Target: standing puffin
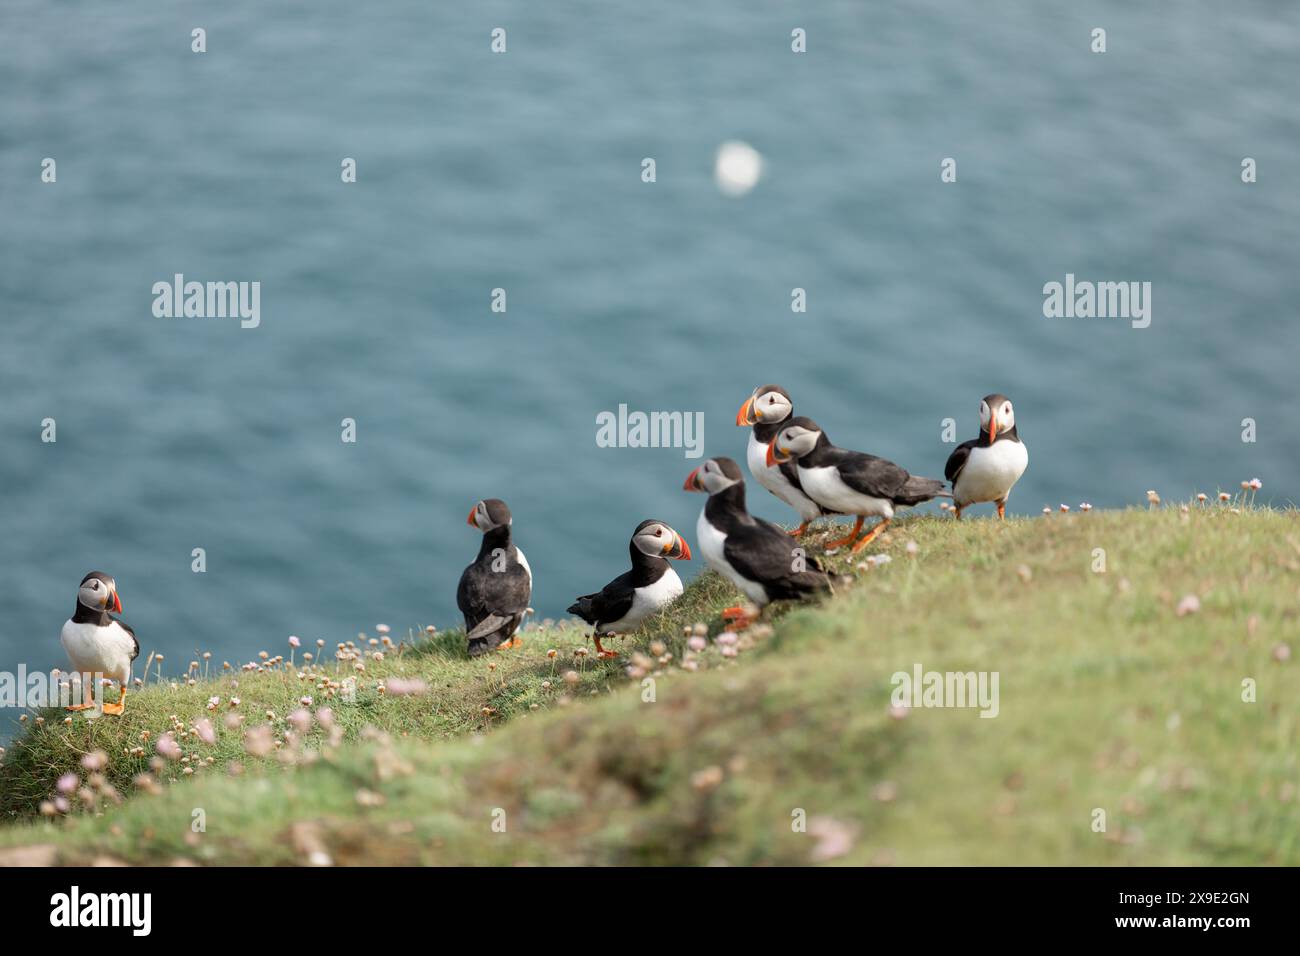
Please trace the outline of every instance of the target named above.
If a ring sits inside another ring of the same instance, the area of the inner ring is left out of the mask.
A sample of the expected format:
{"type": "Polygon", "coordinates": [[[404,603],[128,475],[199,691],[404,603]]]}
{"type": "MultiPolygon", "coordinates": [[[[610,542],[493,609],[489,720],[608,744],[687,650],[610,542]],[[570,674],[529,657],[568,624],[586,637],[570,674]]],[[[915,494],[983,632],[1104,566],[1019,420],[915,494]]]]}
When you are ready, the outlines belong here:
{"type": "Polygon", "coordinates": [[[945,476],[953,484],[954,514],[959,519],[964,508],[974,503],[995,502],[999,519],[1004,519],[1005,504],[1010,491],[1026,469],[1028,458],[1026,446],[1018,437],[1013,406],[1010,400],[1001,394],[991,394],[982,400],[980,408],[981,431],[979,437],[959,444],[945,465],[945,476]]]}
{"type": "Polygon", "coordinates": [[[484,533],[477,559],[464,570],[457,589],[457,606],[464,616],[468,653],[472,658],[495,648],[510,648],[522,642],[514,637],[528,608],[532,587],[532,574],[524,553],[513,544],[511,536],[511,512],[504,501],[494,498],[479,501],[469,513],[467,523],[484,533]]]}
{"type": "Polygon", "coordinates": [[[634,631],[650,616],[669,604],[683,593],[682,582],[667,558],[691,560],[691,552],[685,540],[665,523],[651,519],[640,522],[635,530],[629,545],[632,569],[611,581],[599,592],[578,597],[568,611],[577,615],[595,628],[593,636],[599,657],[616,657],[618,652],[603,649],[600,637],[634,631]]]}
{"type": "Polygon", "coordinates": [[[771,465],[767,463],[767,448],[783,423],[793,415],[792,401],[788,393],[779,385],[766,385],[758,387],[739,409],[736,420],[737,427],[752,427],[746,454],[747,465],[753,478],[771,493],[792,507],[798,513],[801,524],[788,534],[798,537],[804,533],[811,522],[827,513],[802,490],[796,466],[790,462],[771,465]]]}
{"type": "Polygon", "coordinates": [[[88,685],[83,681],[87,702],[67,707],[70,712],[93,708],[95,683],[99,675],[117,681],[120,687],[120,698],[118,704],[102,704],[104,714],[119,715],[123,714],[133,661],[139,656],[139,644],[132,629],[109,612],[121,614],[122,606],[113,577],[102,572],[91,571],[80,582],[74,614],[62,627],[61,642],[76,673],[93,676],[88,685]]]}
{"type": "MultiPolygon", "coordinates": [[[[706,461],[687,476],[683,489],[710,495],[697,521],[697,544],[709,565],[729,580],[761,610],[774,600],[799,599],[832,589],[830,579],[817,560],[805,556],[802,549],[792,544],[787,533],[775,525],[752,516],[746,509],[744,480],[737,464],[731,458],[717,457],[706,461]]],[[[749,615],[739,606],[723,611],[723,617],[748,623],[749,615]]]]}
{"type": "Polygon", "coordinates": [[[853,529],[845,538],[826,543],[828,548],[840,547],[855,540],[867,516],[878,516],[883,519],[853,545],[853,553],[861,551],[890,523],[897,508],[914,506],[936,497],[951,497],[941,480],[912,476],[903,468],[883,458],[835,447],[813,420],[797,416],[785,423],[769,447],[768,462],[797,461],[801,484],[806,493],[823,507],[835,512],[858,516],[853,529]]]}

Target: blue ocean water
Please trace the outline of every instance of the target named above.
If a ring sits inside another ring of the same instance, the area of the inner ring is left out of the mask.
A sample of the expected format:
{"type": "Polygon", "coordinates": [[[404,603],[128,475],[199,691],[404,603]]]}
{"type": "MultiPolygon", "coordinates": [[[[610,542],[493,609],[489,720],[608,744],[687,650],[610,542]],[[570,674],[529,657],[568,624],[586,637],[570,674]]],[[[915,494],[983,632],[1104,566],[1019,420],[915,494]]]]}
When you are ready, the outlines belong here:
{"type": "MultiPolygon", "coordinates": [[[[7,0],[0,14],[0,272],[4,621],[0,631],[0,669],[64,665],[57,637],[84,571],[111,571],[142,644],[182,666],[198,648],[237,661],[296,635],[336,643],[374,625],[456,624],[455,582],[480,543],[464,518],[478,497],[506,498],[537,578],[533,606],[546,618],[624,569],[629,532],[645,516],[666,520],[692,540],[701,498],[680,491],[692,461],[679,449],[598,448],[595,416],[619,407],[704,413],[706,453],[743,459],[747,433],[733,425],[736,409],[758,383],[777,382],[840,444],[891,457],[918,474],[942,475],[944,418],[973,438],[982,394],[1011,395],[1031,459],[1010,511],[1088,500],[1100,508],[1141,502],[1148,487],[1173,500],[1259,476],[1275,504],[1298,498],[1294,308],[1300,300],[1300,195],[1289,174],[1300,149],[1300,8],[1290,4],[962,3],[656,3],[390,2],[172,3],[7,0]],[[1083,280],[1152,282],[1152,323],[1043,317],[1043,285],[1071,273],[1083,280]],[[153,316],[152,284],[173,277],[261,283],[261,324],[153,316]],[[715,149],[738,138],[764,155],[764,177],[748,196],[724,197],[712,179],[715,149]],[[1258,161],[1258,183],[1241,182],[1242,157],[1258,161]],[[342,158],[357,159],[358,182],[340,182],[342,158]],[[939,182],[944,157],[957,159],[957,183],[939,182]],[[40,182],[42,158],[57,160],[57,183],[40,182]],[[207,53],[191,53],[192,28],[207,30],[207,53]],[[807,53],[791,53],[792,28],[807,30],[807,53]],[[507,53],[490,51],[494,27],[507,29],[507,53]],[[1089,50],[1096,26],[1107,29],[1107,53],[1089,50]],[[357,421],[357,443],[340,441],[342,419],[357,421]],[[655,158],[657,182],[641,182],[642,158],[655,158]],[[790,311],[793,288],[806,289],[807,312],[790,311]],[[507,312],[490,310],[492,289],[507,290],[507,312]],[[1254,418],[1259,440],[1242,443],[1242,418],[1254,418]],[[57,442],[41,442],[43,419],[57,421],[57,442]],[[208,571],[192,573],[191,550],[202,547],[208,571]]],[[[782,522],[792,514],[755,487],[753,510],[782,522]]]]}

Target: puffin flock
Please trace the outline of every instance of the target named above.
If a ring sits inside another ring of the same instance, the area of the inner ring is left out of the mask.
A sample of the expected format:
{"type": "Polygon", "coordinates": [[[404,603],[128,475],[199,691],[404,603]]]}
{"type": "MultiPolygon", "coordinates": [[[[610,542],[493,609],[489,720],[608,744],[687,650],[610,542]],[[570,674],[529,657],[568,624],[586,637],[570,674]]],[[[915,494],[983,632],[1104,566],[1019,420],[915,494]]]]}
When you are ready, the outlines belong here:
{"type": "MultiPolygon", "coordinates": [[[[1012,401],[998,393],[980,401],[980,435],[957,446],[946,462],[943,480],[916,476],[886,459],[836,446],[812,419],[795,416],[790,393],[775,384],[756,388],[738,411],[736,425],[751,428],[745,460],[753,479],[795,511],[801,523],[791,532],[748,513],[744,478],[736,462],[726,457],[709,458],[687,476],[683,490],[708,494],[696,526],[696,544],[708,565],[736,586],[753,606],[727,608],[722,617],[742,628],[774,601],[801,599],[832,590],[832,579],[821,563],[790,543],[823,516],[852,516],[856,520],[849,535],[826,544],[827,550],[848,546],[857,554],[887,528],[898,510],[939,498],[951,498],[956,519],[972,504],[992,502],[1002,520],[1008,495],[1027,467],[1028,452],[1018,435],[1012,401]],[[861,531],[868,516],[880,519],[868,532],[861,531]]],[[[513,541],[511,511],[503,500],[493,498],[477,501],[467,521],[483,535],[477,558],[461,573],[456,602],[463,615],[469,656],[513,647],[532,598],[533,573],[523,552],[513,541]]],[[[577,598],[568,610],[589,624],[599,657],[618,656],[602,645],[602,638],[629,633],[683,594],[683,584],[669,561],[693,558],[687,541],[665,522],[649,518],[635,527],[629,545],[632,567],[597,591],[577,598]]],[[[120,684],[119,702],[101,705],[104,714],[123,714],[133,664],[141,649],[133,631],[120,617],[122,605],[113,576],[93,570],[80,581],[74,614],[63,626],[60,640],[76,673],[98,675],[120,684]]],[[[85,702],[68,707],[72,712],[94,707],[92,686],[85,702]]]]}

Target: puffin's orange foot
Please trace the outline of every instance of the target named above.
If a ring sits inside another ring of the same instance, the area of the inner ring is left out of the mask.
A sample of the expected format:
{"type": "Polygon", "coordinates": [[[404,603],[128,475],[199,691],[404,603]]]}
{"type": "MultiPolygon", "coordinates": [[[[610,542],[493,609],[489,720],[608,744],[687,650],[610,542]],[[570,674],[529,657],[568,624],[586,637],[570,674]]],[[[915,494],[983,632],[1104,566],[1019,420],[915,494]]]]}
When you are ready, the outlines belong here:
{"type": "Polygon", "coordinates": [[[757,616],[742,606],[734,606],[723,610],[721,616],[728,624],[731,630],[736,631],[742,630],[751,625],[757,616]]]}
{"type": "Polygon", "coordinates": [[[517,636],[508,639],[500,643],[497,647],[498,650],[504,650],[522,646],[523,640],[517,636]]]}
{"type": "Polygon", "coordinates": [[[91,703],[86,703],[75,705],[66,706],[66,710],[70,712],[75,712],[93,709],[95,705],[92,701],[91,703]]]}
{"type": "Polygon", "coordinates": [[[1005,520],[1005,507],[1006,503],[1004,499],[996,502],[997,513],[1000,520],[1005,520]]]}
{"type": "Polygon", "coordinates": [[[806,531],[810,523],[805,521],[796,528],[787,532],[791,537],[798,537],[803,535],[806,531]]]}
{"type": "Polygon", "coordinates": [[[619,652],[607,649],[600,649],[597,653],[598,658],[604,659],[615,658],[619,656],[619,652]]]}
{"type": "Polygon", "coordinates": [[[852,552],[855,554],[859,552],[874,540],[879,534],[883,530],[887,527],[890,522],[889,518],[880,522],[869,532],[860,539],[857,543],[853,545],[852,552]]]}
{"type": "Polygon", "coordinates": [[[120,702],[115,704],[108,703],[103,705],[103,713],[107,715],[122,715],[124,711],[124,702],[120,702]]]}
{"type": "Polygon", "coordinates": [[[836,549],[852,543],[860,532],[864,522],[864,517],[858,516],[852,531],[844,538],[826,542],[825,549],[836,549]]]}

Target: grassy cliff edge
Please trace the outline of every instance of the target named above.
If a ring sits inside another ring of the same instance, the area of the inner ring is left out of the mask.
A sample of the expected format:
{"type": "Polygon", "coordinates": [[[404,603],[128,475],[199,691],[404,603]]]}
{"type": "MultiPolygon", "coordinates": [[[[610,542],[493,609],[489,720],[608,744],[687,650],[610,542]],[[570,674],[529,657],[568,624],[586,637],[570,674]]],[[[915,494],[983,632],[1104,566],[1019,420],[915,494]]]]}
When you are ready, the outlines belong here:
{"type": "Polygon", "coordinates": [[[857,579],[823,604],[784,608],[734,643],[720,642],[718,613],[736,594],[712,573],[691,584],[682,600],[640,633],[610,644],[625,652],[616,662],[598,661],[577,626],[531,628],[521,648],[470,661],[458,632],[353,641],[338,660],[287,663],[259,659],[251,671],[202,662],[192,681],[154,681],[130,696],[125,718],[34,714],[0,765],[0,862],[271,864],[861,863],[880,864],[1294,864],[1300,861],[1300,679],[1289,655],[1297,634],[1300,534],[1297,512],[1193,505],[1186,508],[1060,514],[1005,522],[921,517],[900,522],[868,550],[888,562],[840,552],[829,561],[857,579]],[[891,708],[892,674],[924,670],[999,674],[998,716],[983,720],[976,709],[891,708]],[[683,630],[707,622],[707,647],[692,651],[683,630]]]}

